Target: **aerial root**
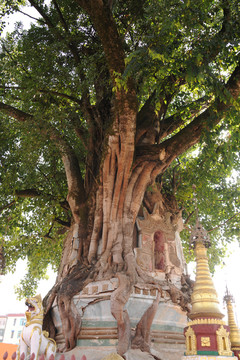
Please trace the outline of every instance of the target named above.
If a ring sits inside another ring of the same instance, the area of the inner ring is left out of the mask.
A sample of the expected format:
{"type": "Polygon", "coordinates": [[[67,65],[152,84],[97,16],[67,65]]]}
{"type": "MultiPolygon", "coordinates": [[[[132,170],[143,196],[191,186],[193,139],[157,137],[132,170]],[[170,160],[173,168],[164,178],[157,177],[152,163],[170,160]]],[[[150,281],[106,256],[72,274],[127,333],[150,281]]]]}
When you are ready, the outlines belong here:
{"type": "Polygon", "coordinates": [[[135,336],[132,341],[132,348],[135,349],[140,349],[143,351],[150,352],[150,331],[153,320],[157,311],[159,302],[162,295],[162,291],[159,288],[156,298],[153,302],[151,306],[147,309],[138,323],[136,328],[135,335],[135,336]]]}

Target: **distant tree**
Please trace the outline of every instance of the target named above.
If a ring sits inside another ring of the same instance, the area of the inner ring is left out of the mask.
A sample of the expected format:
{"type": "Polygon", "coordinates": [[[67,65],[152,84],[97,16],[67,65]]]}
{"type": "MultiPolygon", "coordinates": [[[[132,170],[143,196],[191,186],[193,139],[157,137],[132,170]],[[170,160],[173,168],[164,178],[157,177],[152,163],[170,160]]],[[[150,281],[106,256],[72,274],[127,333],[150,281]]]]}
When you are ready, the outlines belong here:
{"type": "MultiPolygon", "coordinates": [[[[182,214],[186,227],[191,223],[194,206],[192,185],[196,184],[199,212],[206,230],[215,229],[211,258],[213,265],[219,262],[228,243],[239,233],[239,184],[236,176],[239,170],[239,108],[240,74],[239,53],[240,17],[238,0],[186,0],[182,1],[168,0],[107,0],[43,0],[15,1],[1,1],[2,28],[4,28],[4,15],[21,11],[24,20],[24,8],[18,7],[25,3],[38,11],[39,16],[26,31],[20,23],[16,23],[14,31],[1,38],[0,69],[1,74],[0,93],[0,185],[1,239],[5,250],[6,271],[14,269],[17,258],[28,258],[29,272],[22,284],[21,294],[34,291],[37,280],[43,277],[49,262],[58,270],[57,283],[48,296],[46,304],[49,311],[53,300],[57,295],[67,350],[74,348],[80,325],[72,315],[71,299],[86,283],[95,279],[107,279],[118,275],[120,284],[126,293],[126,299],[121,299],[121,292],[111,299],[119,327],[121,325],[116,313],[123,314],[123,306],[133,285],[138,281],[153,282],[136,264],[133,249],[133,236],[136,219],[143,206],[151,213],[156,199],[162,202],[162,208],[176,216],[182,214]]],[[[123,352],[125,345],[120,343],[119,353],[123,352]]]]}

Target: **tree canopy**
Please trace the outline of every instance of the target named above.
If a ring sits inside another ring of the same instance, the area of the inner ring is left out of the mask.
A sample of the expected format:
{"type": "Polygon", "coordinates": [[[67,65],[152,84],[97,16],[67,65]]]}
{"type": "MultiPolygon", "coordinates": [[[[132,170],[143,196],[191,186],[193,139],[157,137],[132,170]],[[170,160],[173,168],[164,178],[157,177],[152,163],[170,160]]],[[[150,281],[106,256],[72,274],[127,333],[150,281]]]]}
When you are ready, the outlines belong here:
{"type": "MultiPolygon", "coordinates": [[[[109,184],[115,181],[115,186],[123,192],[130,180],[125,173],[137,174],[141,166],[148,169],[132,201],[142,203],[142,188],[148,189],[156,179],[163,193],[175,195],[189,230],[194,218],[194,205],[192,184],[196,185],[197,201],[202,223],[207,230],[212,230],[212,265],[218,263],[224,253],[227,243],[239,235],[239,163],[240,19],[239,2],[235,0],[126,0],[54,0],[50,1],[38,0],[20,1],[2,0],[0,7],[2,30],[5,25],[6,15],[17,12],[22,14],[22,22],[16,22],[14,31],[1,37],[0,54],[0,214],[0,240],[4,246],[6,265],[6,271],[13,270],[17,259],[27,257],[30,266],[24,290],[44,275],[46,267],[50,262],[56,270],[59,265],[66,232],[80,217],[85,229],[85,244],[89,245],[99,210],[92,198],[99,188],[107,166],[108,148],[116,143],[117,132],[126,155],[119,160],[117,174],[110,171],[114,161],[109,162],[109,184]],[[38,16],[27,30],[23,26],[28,7],[36,9],[38,16]],[[121,172],[124,179],[118,183],[117,178],[121,172]]],[[[188,231],[182,239],[188,249],[188,231]]],[[[114,203],[114,192],[109,195],[114,203]]],[[[119,150],[114,150],[118,160],[119,150]]],[[[121,208],[121,198],[116,209],[121,208]]],[[[83,244],[83,254],[88,246],[83,244]]]]}

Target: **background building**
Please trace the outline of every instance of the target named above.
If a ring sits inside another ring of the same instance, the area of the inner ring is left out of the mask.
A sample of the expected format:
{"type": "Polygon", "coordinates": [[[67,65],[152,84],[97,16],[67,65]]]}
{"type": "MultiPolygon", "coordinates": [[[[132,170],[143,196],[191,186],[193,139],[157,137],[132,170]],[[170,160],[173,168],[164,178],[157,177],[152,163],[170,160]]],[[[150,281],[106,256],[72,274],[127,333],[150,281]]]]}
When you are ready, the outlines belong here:
{"type": "Polygon", "coordinates": [[[6,315],[6,323],[4,335],[3,340],[4,343],[13,344],[18,344],[21,333],[26,320],[25,318],[25,314],[21,313],[22,314],[10,314],[6,315]]]}
{"type": "Polygon", "coordinates": [[[4,341],[3,340],[6,324],[7,318],[4,314],[4,316],[0,316],[0,343],[4,341]]]}

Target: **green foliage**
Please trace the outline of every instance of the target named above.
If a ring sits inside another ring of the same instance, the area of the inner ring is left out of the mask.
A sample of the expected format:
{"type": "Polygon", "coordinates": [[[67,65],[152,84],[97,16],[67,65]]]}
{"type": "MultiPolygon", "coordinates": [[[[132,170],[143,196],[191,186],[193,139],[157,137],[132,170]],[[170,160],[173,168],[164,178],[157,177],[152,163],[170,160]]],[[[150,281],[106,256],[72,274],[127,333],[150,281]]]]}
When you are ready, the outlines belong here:
{"type": "Polygon", "coordinates": [[[191,214],[185,230],[181,233],[185,254],[186,260],[189,261],[193,259],[193,253],[189,251],[189,242],[190,232],[194,225],[196,220],[196,214],[195,209],[198,208],[199,218],[203,226],[209,233],[212,245],[209,250],[210,258],[210,267],[213,272],[215,265],[219,264],[226,253],[228,244],[234,240],[239,242],[240,236],[239,222],[240,218],[239,206],[240,202],[240,187],[239,179],[240,163],[239,152],[240,140],[238,135],[239,129],[239,123],[238,118],[234,112],[228,116],[230,121],[227,124],[223,122],[209,132],[205,133],[200,143],[178,159],[177,164],[173,163],[170,169],[163,176],[164,191],[168,192],[172,192],[173,172],[173,168],[175,173],[176,189],[176,197],[181,208],[183,208],[183,217],[185,222],[191,214]],[[197,189],[192,189],[194,185],[197,189]]]}
{"type": "Polygon", "coordinates": [[[23,0],[1,0],[0,5],[0,35],[6,24],[6,16],[8,16],[11,14],[12,14],[20,8],[20,5],[25,5],[27,1],[23,0]]]}

